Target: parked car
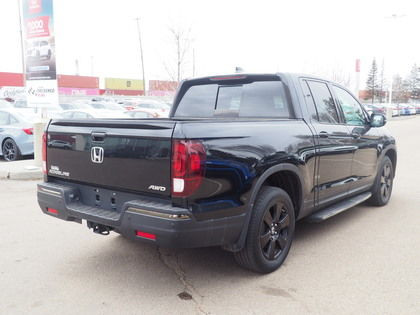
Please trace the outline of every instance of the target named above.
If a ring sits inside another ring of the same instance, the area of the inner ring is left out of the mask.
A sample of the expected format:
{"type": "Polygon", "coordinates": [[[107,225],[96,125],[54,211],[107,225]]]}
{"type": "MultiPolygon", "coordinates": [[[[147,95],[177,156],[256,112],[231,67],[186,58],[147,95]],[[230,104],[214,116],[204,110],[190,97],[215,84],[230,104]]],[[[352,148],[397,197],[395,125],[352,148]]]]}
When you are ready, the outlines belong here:
{"type": "Polygon", "coordinates": [[[14,101],[14,107],[17,108],[27,108],[28,106],[27,101],[24,99],[18,99],[14,101]]]}
{"type": "Polygon", "coordinates": [[[0,100],[0,109],[9,109],[13,108],[13,104],[5,100],[1,99],[0,100]]]}
{"type": "Polygon", "coordinates": [[[416,113],[416,112],[415,108],[411,105],[407,104],[400,104],[400,115],[412,115],[416,113]]]}
{"type": "Polygon", "coordinates": [[[370,116],[373,112],[373,106],[370,104],[362,104],[364,108],[367,112],[370,116]]]}
{"type": "Polygon", "coordinates": [[[416,114],[420,114],[420,104],[413,105],[416,107],[416,114]]]}
{"type": "Polygon", "coordinates": [[[408,110],[410,115],[416,115],[417,111],[416,110],[416,106],[414,105],[408,105],[408,110]]]}
{"type": "Polygon", "coordinates": [[[45,173],[44,182],[38,185],[38,203],[45,214],[68,221],[77,222],[87,221],[87,226],[96,233],[107,235],[113,230],[127,238],[166,247],[196,247],[219,246],[233,253],[239,265],[257,272],[265,273],[275,271],[287,257],[295,233],[295,221],[304,218],[313,222],[323,221],[366,200],[372,205],[383,206],[390,200],[397,159],[395,140],[383,126],[386,121],[383,115],[377,114],[368,115],[354,96],[346,89],[335,83],[309,76],[289,74],[241,74],[200,78],[182,81],[170,117],[166,119],[132,119],[122,120],[100,119],[92,121],[51,120],[43,137],[45,173]],[[72,145],[65,150],[62,145],[53,145],[56,140],[67,141],[72,145]]]}
{"type": "Polygon", "coordinates": [[[46,40],[36,40],[31,43],[27,52],[27,56],[31,58],[37,58],[42,59],[40,58],[46,59],[50,59],[52,55],[52,49],[48,41],[46,40]]]}
{"type": "Polygon", "coordinates": [[[168,117],[170,109],[170,107],[167,103],[152,101],[140,101],[135,108],[138,109],[144,109],[152,111],[156,113],[157,117],[168,117]]]}
{"type": "Polygon", "coordinates": [[[86,103],[79,102],[77,102],[72,103],[63,103],[59,104],[60,108],[63,110],[81,110],[90,109],[93,107],[91,106],[90,106],[86,103]]]}
{"type": "Polygon", "coordinates": [[[144,109],[132,109],[134,110],[129,110],[124,113],[133,118],[157,118],[158,116],[156,113],[156,112],[144,109]]]}
{"type": "Polygon", "coordinates": [[[14,109],[0,109],[0,142],[1,146],[0,155],[7,161],[13,161],[17,160],[24,155],[30,155],[34,153],[33,142],[33,131],[32,116],[26,116],[14,109]]]}
{"type": "Polygon", "coordinates": [[[369,115],[370,115],[373,113],[377,114],[381,114],[385,115],[386,109],[387,108],[383,105],[385,104],[363,104],[364,109],[365,108],[369,115]]]}
{"type": "Polygon", "coordinates": [[[88,103],[89,106],[94,109],[99,110],[113,110],[122,111],[126,110],[121,106],[115,103],[109,102],[104,102],[94,101],[96,102],[92,102],[88,103]]]}
{"type": "Polygon", "coordinates": [[[124,111],[108,110],[100,110],[89,109],[85,110],[72,110],[64,111],[60,114],[58,118],[73,119],[88,119],[109,118],[128,118],[130,117],[123,112],[124,111]]]}

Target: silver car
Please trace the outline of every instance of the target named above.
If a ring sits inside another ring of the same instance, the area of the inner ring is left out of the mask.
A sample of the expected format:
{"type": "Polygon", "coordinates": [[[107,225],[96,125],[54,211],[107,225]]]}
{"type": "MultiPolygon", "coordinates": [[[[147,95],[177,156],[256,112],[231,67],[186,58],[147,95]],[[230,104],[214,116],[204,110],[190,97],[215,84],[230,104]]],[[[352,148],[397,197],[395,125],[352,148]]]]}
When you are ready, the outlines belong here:
{"type": "Polygon", "coordinates": [[[7,161],[13,161],[17,160],[24,155],[31,155],[34,153],[33,138],[33,126],[30,116],[25,116],[13,109],[0,109],[0,142],[1,146],[0,155],[7,161]]]}

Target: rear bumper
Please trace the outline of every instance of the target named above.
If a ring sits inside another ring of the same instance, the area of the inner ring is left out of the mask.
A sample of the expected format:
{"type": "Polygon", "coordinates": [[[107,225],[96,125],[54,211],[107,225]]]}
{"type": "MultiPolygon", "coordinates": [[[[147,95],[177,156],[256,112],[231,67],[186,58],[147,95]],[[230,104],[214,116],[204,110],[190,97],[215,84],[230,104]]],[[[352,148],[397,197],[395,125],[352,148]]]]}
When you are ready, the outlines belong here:
{"type": "Polygon", "coordinates": [[[202,221],[197,221],[188,209],[173,207],[167,200],[158,201],[140,196],[136,199],[126,201],[119,210],[110,210],[84,205],[80,199],[81,194],[76,187],[52,183],[40,183],[38,187],[38,203],[44,213],[63,220],[82,223],[82,220],[109,227],[128,238],[135,240],[150,242],[162,247],[185,248],[215,246],[225,246],[236,242],[242,229],[245,217],[244,215],[227,217],[202,221]],[[155,235],[154,240],[137,235],[137,231],[155,235]],[[52,212],[47,209],[54,209],[52,212]]]}

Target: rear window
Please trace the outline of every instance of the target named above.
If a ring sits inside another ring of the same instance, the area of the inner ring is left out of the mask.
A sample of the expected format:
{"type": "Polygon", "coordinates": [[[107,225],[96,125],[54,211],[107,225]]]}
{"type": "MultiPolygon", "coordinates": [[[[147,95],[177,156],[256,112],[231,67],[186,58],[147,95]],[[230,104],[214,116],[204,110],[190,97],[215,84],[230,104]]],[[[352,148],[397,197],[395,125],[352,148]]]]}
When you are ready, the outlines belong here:
{"type": "Polygon", "coordinates": [[[284,84],[280,81],[256,81],[256,82],[234,85],[225,85],[211,84],[191,86],[186,92],[182,98],[175,113],[175,117],[248,117],[287,118],[290,116],[289,111],[289,105],[285,90],[284,84]]]}

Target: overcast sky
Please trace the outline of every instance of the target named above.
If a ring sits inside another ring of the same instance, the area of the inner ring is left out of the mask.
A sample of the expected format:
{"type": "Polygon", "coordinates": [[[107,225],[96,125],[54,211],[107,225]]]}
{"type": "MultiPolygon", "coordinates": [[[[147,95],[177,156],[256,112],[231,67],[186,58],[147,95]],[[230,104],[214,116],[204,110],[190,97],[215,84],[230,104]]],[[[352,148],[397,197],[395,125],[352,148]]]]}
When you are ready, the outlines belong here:
{"type": "MultiPolygon", "coordinates": [[[[232,73],[237,65],[250,72],[267,72],[284,71],[314,73],[344,72],[353,75],[355,59],[360,57],[362,64],[362,88],[373,57],[377,58],[379,65],[384,60],[386,72],[406,74],[415,62],[420,64],[420,43],[419,38],[420,0],[380,0],[316,1],[312,0],[286,1],[217,1],[190,1],[80,0],[55,0],[54,4],[57,63],[58,74],[75,74],[75,59],[79,60],[81,75],[90,75],[93,61],[93,74],[99,76],[137,78],[141,77],[138,39],[135,18],[140,16],[141,22],[146,74],[147,79],[168,79],[164,64],[173,62],[174,47],[168,32],[168,26],[191,28],[196,59],[196,76],[232,73]],[[390,18],[395,13],[398,18],[390,18]]],[[[0,50],[0,71],[20,72],[21,66],[17,0],[0,0],[0,31],[2,44],[0,50]]],[[[191,56],[187,75],[192,77],[191,56]]]]}

